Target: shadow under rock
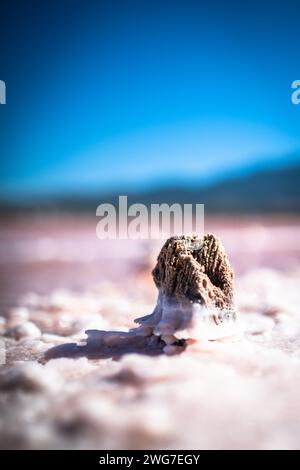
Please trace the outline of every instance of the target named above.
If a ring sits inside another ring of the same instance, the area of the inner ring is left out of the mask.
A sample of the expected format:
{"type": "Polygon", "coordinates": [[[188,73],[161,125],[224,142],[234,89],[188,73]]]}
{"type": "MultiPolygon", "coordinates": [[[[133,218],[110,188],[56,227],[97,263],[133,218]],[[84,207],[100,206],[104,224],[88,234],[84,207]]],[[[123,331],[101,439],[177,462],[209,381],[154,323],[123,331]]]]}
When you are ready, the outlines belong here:
{"type": "Polygon", "coordinates": [[[126,354],[131,353],[137,353],[145,355],[152,356],[163,354],[163,349],[166,345],[159,337],[153,336],[146,336],[140,333],[138,328],[127,332],[113,331],[91,330],[86,330],[87,339],[84,340],[84,344],[68,343],[56,346],[46,351],[45,356],[46,361],[56,358],[69,358],[86,357],[89,359],[105,359],[110,358],[117,359],[126,354]]]}

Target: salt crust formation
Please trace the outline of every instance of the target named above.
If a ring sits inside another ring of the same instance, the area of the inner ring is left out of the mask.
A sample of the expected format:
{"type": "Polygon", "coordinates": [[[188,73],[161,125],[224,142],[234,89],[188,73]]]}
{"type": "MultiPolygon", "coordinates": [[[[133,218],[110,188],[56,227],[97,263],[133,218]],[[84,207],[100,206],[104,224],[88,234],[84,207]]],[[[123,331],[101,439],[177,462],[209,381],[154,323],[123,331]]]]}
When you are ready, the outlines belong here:
{"type": "MultiPolygon", "coordinates": [[[[186,341],[204,338],[212,340],[232,334],[235,327],[236,313],[234,307],[234,289],[233,282],[234,274],[220,240],[212,234],[207,234],[201,239],[195,235],[189,236],[177,236],[169,238],[162,248],[152,273],[155,284],[159,292],[156,306],[152,314],[135,321],[142,326],[141,330],[160,337],[168,346],[175,345],[184,345],[186,341]]],[[[166,352],[172,352],[172,348],[166,348],[166,352]]]]}

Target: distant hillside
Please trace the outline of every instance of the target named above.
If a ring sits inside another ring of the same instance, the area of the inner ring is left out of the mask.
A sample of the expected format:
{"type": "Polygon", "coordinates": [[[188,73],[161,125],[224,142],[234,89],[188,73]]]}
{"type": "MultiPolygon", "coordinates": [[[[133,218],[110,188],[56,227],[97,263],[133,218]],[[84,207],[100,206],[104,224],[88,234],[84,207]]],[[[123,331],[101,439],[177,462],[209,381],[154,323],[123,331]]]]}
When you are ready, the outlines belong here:
{"type": "Polygon", "coordinates": [[[147,204],[152,203],[166,202],[169,203],[175,202],[188,203],[204,203],[208,211],[216,213],[221,212],[251,212],[255,213],[262,212],[275,212],[280,213],[284,212],[295,213],[300,213],[300,165],[295,166],[262,171],[255,173],[228,179],[208,187],[204,188],[193,188],[175,187],[163,188],[140,194],[132,195],[128,200],[142,202],[147,204]]]}
{"type": "Polygon", "coordinates": [[[292,167],[275,169],[252,174],[236,179],[225,181],[203,191],[203,197],[207,204],[207,208],[213,211],[262,212],[291,212],[295,213],[300,212],[300,166],[294,166],[292,167]]]}
{"type": "Polygon", "coordinates": [[[109,202],[118,205],[118,194],[128,194],[128,203],[143,203],[147,205],[154,203],[205,203],[206,212],[217,213],[300,213],[300,164],[282,168],[263,170],[230,178],[206,187],[186,186],[178,184],[177,186],[163,186],[142,192],[132,193],[121,191],[117,194],[101,194],[87,197],[71,196],[49,200],[42,199],[28,203],[23,202],[19,205],[2,204],[2,213],[13,209],[18,211],[27,209],[41,211],[39,210],[59,211],[63,210],[72,211],[82,211],[94,213],[96,208],[100,203],[109,202]]]}

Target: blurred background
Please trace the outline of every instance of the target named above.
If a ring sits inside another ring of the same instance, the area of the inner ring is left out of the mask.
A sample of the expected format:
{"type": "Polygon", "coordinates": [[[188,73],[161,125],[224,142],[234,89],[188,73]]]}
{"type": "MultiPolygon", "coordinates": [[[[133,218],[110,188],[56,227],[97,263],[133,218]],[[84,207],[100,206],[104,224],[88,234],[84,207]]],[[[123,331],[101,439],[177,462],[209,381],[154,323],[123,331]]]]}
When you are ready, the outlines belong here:
{"type": "Polygon", "coordinates": [[[102,242],[96,238],[96,207],[103,202],[115,202],[119,194],[128,194],[129,202],[154,203],[205,203],[206,229],[213,230],[222,237],[237,272],[244,272],[250,264],[288,270],[299,266],[300,152],[300,106],[291,104],[292,82],[300,78],[299,61],[299,2],[295,0],[265,2],[257,1],[204,3],[191,0],[137,1],[34,1],[17,2],[13,0],[1,2],[0,59],[0,79],[7,83],[7,105],[0,105],[0,145],[1,167],[0,196],[1,216],[0,261],[1,306],[6,308],[14,303],[19,294],[30,291],[43,292],[62,287],[78,289],[102,279],[121,279],[133,270],[150,270],[152,248],[146,243],[102,242]]]}

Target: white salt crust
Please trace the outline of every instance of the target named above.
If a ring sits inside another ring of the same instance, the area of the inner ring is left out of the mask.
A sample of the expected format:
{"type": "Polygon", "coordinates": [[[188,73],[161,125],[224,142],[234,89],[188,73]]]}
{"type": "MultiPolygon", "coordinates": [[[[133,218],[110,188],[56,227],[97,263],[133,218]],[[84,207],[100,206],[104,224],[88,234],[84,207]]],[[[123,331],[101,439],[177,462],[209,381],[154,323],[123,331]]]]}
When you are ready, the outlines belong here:
{"type": "Polygon", "coordinates": [[[165,355],[159,342],[147,345],[145,356],[138,339],[135,352],[123,355],[132,338],[125,333],[134,328],[133,319],[151,311],[152,296],[144,295],[143,299],[112,285],[107,285],[79,294],[68,291],[59,291],[44,297],[32,294],[20,299],[20,306],[0,321],[0,346],[5,350],[6,364],[0,367],[0,442],[2,448],[27,449],[61,448],[132,449],[140,448],[221,449],[274,449],[278,448],[299,449],[300,418],[300,340],[299,289],[300,273],[282,274],[278,271],[257,269],[236,280],[236,305],[239,315],[239,324],[228,325],[219,336],[217,326],[205,320],[205,311],[195,311],[195,321],[192,327],[175,331],[165,317],[155,324],[155,334],[164,336],[165,355]],[[78,346],[68,349],[69,357],[62,356],[44,361],[48,350],[70,343],[84,346],[78,355],[78,346]],[[106,343],[106,354],[99,358],[88,358],[83,354],[89,344],[93,347],[106,343]],[[192,339],[185,350],[178,355],[172,344],[173,337],[192,339]],[[124,331],[113,335],[98,334],[97,330],[124,331]],[[91,330],[90,339],[84,334],[85,330],[91,330]],[[113,358],[109,354],[110,348],[115,348],[113,358]],[[119,345],[121,353],[116,355],[119,345]]]}

